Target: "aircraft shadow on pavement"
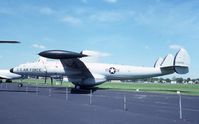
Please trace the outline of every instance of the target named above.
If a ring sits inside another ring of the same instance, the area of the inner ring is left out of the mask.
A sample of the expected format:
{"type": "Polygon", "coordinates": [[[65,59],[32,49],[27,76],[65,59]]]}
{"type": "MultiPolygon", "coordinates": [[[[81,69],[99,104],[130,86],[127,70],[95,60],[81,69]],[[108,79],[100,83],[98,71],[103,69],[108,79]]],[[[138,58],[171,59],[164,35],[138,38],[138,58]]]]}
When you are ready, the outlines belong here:
{"type": "MultiPolygon", "coordinates": [[[[68,93],[73,94],[90,94],[92,90],[92,93],[100,89],[101,88],[95,87],[92,88],[86,88],[82,89],[68,88],[68,93]]],[[[55,93],[65,94],[66,90],[66,87],[60,87],[58,88],[52,88],[57,92],[55,93]]]]}

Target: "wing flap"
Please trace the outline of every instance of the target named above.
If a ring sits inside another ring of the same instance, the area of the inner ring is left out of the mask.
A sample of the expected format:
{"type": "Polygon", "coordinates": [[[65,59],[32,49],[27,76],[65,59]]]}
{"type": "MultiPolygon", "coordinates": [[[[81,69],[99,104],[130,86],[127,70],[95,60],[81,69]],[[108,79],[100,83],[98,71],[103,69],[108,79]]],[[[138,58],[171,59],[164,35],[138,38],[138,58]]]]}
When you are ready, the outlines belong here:
{"type": "Polygon", "coordinates": [[[73,82],[74,83],[78,83],[78,85],[93,85],[96,83],[93,81],[88,82],[88,79],[94,79],[94,76],[92,74],[83,62],[77,58],[72,58],[74,59],[60,59],[61,62],[64,68],[65,69],[67,70],[69,68],[77,70],[81,72],[81,73],[73,75],[68,76],[69,81],[73,82]]]}

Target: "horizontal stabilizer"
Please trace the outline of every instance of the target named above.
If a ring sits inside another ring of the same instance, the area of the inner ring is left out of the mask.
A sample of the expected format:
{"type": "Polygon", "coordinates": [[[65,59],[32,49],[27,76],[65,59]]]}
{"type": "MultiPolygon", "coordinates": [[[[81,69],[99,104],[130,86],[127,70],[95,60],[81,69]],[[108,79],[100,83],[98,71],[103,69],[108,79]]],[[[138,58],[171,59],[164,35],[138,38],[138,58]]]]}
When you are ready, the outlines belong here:
{"type": "Polygon", "coordinates": [[[190,58],[188,52],[184,49],[180,49],[176,55],[174,61],[174,65],[176,73],[181,74],[185,74],[189,72],[190,58]]]}
{"type": "Polygon", "coordinates": [[[78,58],[84,57],[88,56],[80,53],[78,53],[69,51],[59,50],[47,50],[49,51],[44,51],[39,53],[40,56],[53,59],[67,59],[78,58]]]}

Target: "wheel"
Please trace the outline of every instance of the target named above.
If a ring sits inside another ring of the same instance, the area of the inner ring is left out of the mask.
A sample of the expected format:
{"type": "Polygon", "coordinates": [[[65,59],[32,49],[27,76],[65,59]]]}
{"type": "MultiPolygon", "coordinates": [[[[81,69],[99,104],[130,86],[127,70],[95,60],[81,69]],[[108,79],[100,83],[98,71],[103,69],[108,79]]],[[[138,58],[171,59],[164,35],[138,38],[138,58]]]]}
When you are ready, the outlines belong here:
{"type": "Polygon", "coordinates": [[[79,90],[81,87],[79,85],[75,85],[75,89],[79,90]]]}
{"type": "Polygon", "coordinates": [[[24,84],[20,83],[19,82],[18,87],[23,87],[23,85],[24,84]]]}
{"type": "Polygon", "coordinates": [[[6,79],[6,81],[4,82],[11,83],[12,83],[12,80],[10,79],[6,79]]]}

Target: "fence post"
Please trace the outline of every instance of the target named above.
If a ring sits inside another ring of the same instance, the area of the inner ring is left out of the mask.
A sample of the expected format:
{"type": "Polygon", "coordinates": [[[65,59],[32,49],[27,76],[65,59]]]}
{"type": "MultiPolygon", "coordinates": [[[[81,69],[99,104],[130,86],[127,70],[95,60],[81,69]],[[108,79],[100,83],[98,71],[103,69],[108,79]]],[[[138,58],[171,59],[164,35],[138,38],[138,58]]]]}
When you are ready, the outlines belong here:
{"type": "Polygon", "coordinates": [[[90,102],[89,102],[91,106],[92,104],[92,90],[90,90],[90,102]]]}
{"type": "Polygon", "coordinates": [[[126,95],[124,95],[123,99],[124,107],[123,105],[124,111],[127,111],[127,107],[126,100],[126,95]]]}
{"type": "Polygon", "coordinates": [[[37,85],[36,87],[36,95],[38,95],[39,90],[37,85]]]}
{"type": "Polygon", "coordinates": [[[177,91],[177,93],[179,96],[179,118],[182,119],[182,106],[181,93],[180,91],[177,91]]]}
{"type": "Polygon", "coordinates": [[[51,88],[49,88],[49,97],[51,97],[51,88]]]}
{"type": "Polygon", "coordinates": [[[66,87],[66,92],[65,90],[66,96],[65,97],[67,102],[68,100],[68,87],[66,87]]]}
{"type": "Polygon", "coordinates": [[[26,95],[28,92],[28,86],[26,86],[26,95]]]}

